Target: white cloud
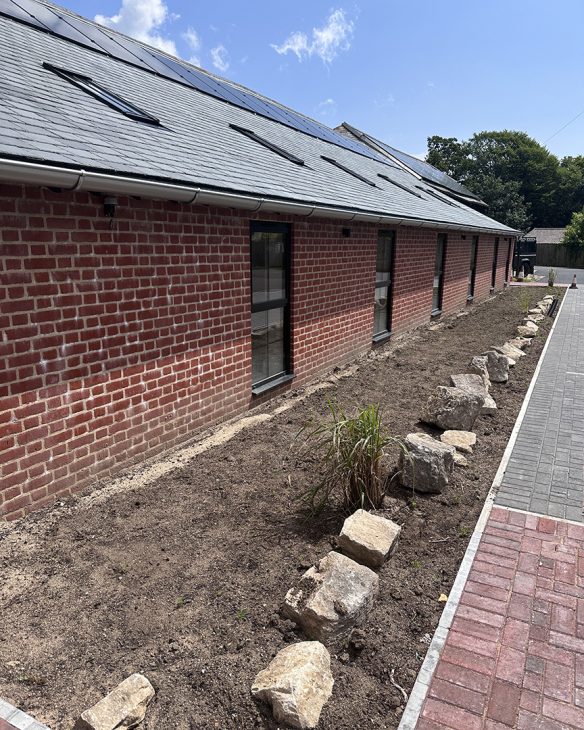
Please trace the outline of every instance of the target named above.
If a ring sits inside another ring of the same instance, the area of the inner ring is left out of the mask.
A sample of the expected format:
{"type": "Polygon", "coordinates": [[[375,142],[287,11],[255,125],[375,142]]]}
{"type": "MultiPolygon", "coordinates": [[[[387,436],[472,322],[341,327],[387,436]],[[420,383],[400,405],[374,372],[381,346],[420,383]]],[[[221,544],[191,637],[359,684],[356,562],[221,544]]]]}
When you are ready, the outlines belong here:
{"type": "Polygon", "coordinates": [[[221,72],[224,73],[229,69],[228,50],[222,45],[219,45],[211,50],[211,56],[213,65],[221,72]]]}
{"type": "Polygon", "coordinates": [[[337,109],[337,105],[334,99],[328,98],[318,104],[316,108],[316,113],[321,117],[327,117],[332,115],[336,113],[337,109]]]}
{"type": "Polygon", "coordinates": [[[201,41],[197,32],[191,26],[181,35],[194,55],[190,56],[189,62],[197,66],[201,65],[200,57],[198,53],[201,49],[201,41]]]}
{"type": "Polygon", "coordinates": [[[292,32],[281,45],[271,44],[271,46],[278,54],[283,55],[291,52],[295,54],[300,62],[305,57],[317,56],[325,63],[331,63],[340,51],[345,51],[350,48],[354,27],[353,21],[348,19],[343,9],[337,9],[332,11],[324,26],[320,28],[313,28],[311,38],[304,32],[298,31],[292,32]]]}
{"type": "Polygon", "coordinates": [[[99,15],[95,15],[95,21],[99,23],[115,29],[135,38],[140,41],[156,47],[173,55],[178,55],[175,43],[170,39],[162,37],[157,31],[166,21],[175,17],[170,15],[164,0],[122,0],[122,4],[117,14],[110,17],[99,15]]]}

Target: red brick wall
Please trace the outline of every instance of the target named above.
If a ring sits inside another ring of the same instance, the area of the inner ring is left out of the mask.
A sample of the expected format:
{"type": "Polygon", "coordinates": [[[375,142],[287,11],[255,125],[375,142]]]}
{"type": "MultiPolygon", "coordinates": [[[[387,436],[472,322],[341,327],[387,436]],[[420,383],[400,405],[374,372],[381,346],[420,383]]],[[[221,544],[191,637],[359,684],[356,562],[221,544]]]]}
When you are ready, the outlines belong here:
{"type": "MultiPolygon", "coordinates": [[[[249,213],[189,206],[168,202],[119,199],[114,223],[104,217],[102,196],[0,186],[0,515],[12,519],[117,471],[135,461],[178,444],[200,428],[248,409],[251,403],[249,213]]],[[[343,222],[271,217],[292,222],[292,355],[295,385],[371,346],[376,251],[378,227],[368,224],[352,225],[350,238],[342,237],[343,222]]],[[[393,312],[394,332],[429,321],[437,232],[426,229],[397,229],[393,312]]],[[[465,305],[467,262],[461,263],[466,242],[451,233],[446,260],[445,304],[450,312],[465,305]]],[[[488,292],[492,256],[484,258],[488,292]]]]}

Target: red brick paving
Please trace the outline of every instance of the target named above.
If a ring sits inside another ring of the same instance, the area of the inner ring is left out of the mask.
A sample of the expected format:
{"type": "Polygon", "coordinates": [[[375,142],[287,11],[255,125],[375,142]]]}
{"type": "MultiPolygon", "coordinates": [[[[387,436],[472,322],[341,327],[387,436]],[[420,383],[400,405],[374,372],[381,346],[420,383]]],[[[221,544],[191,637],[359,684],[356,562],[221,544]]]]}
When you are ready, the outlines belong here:
{"type": "Polygon", "coordinates": [[[490,515],[417,724],[417,730],[577,730],[584,728],[584,526],[495,507],[490,515]]]}
{"type": "Polygon", "coordinates": [[[6,720],[0,718],[0,730],[16,730],[14,726],[6,721],[6,720]]]}

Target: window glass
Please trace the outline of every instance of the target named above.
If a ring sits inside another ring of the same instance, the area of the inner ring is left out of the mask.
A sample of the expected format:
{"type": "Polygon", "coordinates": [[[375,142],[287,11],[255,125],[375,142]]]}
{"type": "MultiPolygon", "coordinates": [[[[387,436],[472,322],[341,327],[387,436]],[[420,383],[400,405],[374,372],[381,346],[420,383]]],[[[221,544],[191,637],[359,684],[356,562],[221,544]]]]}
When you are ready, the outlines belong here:
{"type": "Polygon", "coordinates": [[[252,383],[256,385],[285,374],[288,368],[287,355],[289,335],[288,324],[287,264],[288,256],[287,250],[289,237],[288,229],[278,224],[273,224],[273,230],[269,230],[272,224],[257,223],[252,227],[251,246],[252,290],[252,315],[251,326],[252,348],[252,383]]]}
{"type": "Polygon", "coordinates": [[[471,245],[470,268],[469,274],[468,297],[470,298],[474,297],[475,284],[476,276],[476,270],[478,250],[478,246],[479,236],[473,236],[471,245]]]}
{"type": "Polygon", "coordinates": [[[442,298],[444,266],[446,242],[446,234],[439,234],[437,240],[435,264],[435,269],[433,285],[432,310],[434,312],[440,312],[442,305],[442,298]]]}
{"type": "Polygon", "coordinates": [[[374,337],[390,331],[391,325],[391,313],[390,309],[393,254],[395,235],[393,231],[381,231],[378,237],[376,267],[376,282],[374,306],[374,337]]]}

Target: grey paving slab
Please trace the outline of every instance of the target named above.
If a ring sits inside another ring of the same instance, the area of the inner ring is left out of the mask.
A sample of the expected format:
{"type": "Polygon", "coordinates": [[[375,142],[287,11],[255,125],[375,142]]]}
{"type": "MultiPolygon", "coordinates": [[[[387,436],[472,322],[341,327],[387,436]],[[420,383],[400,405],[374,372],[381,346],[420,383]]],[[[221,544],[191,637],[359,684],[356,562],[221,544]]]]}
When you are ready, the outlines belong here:
{"type": "Polygon", "coordinates": [[[584,339],[584,276],[579,289],[566,291],[566,298],[554,327],[522,421],[512,453],[495,500],[496,504],[555,517],[584,521],[584,339]]]}

